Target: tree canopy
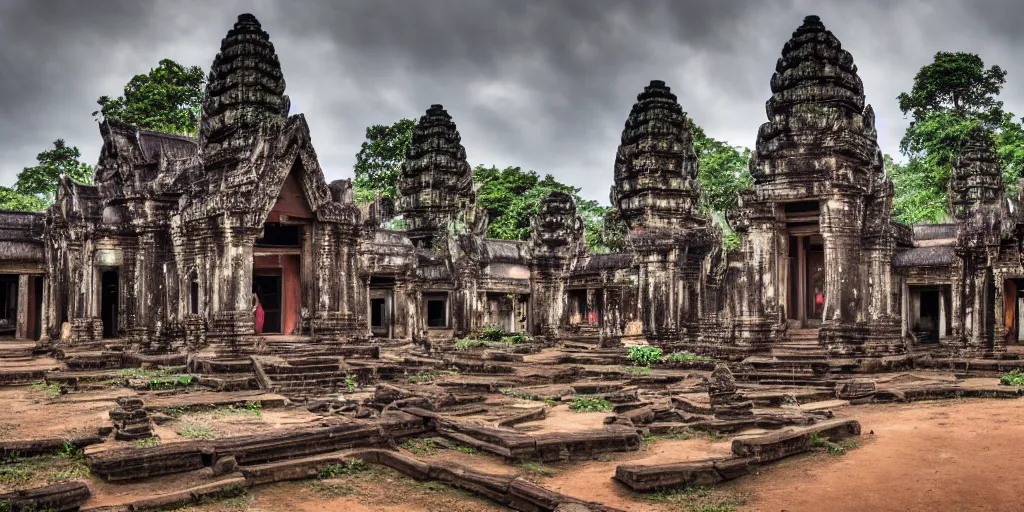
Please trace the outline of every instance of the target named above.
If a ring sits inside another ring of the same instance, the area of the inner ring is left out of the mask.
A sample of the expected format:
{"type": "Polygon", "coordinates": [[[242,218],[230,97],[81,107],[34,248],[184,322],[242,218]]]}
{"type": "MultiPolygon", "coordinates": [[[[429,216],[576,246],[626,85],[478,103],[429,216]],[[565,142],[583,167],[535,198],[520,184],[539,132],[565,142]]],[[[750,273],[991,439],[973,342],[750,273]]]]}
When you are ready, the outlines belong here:
{"type": "Polygon", "coordinates": [[[186,67],[170,59],[162,59],[156,68],[151,69],[148,73],[135,75],[124,87],[122,96],[113,99],[108,96],[101,96],[97,102],[100,106],[100,110],[93,112],[93,116],[98,116],[104,119],[130,123],[144,129],[193,135],[197,133],[205,79],[203,71],[199,66],[186,67]]]}
{"type": "Polygon", "coordinates": [[[896,163],[891,157],[886,159],[886,167],[894,183],[894,211],[896,218],[906,223],[948,221],[948,184],[954,162],[969,134],[979,126],[994,132],[995,150],[1002,166],[1007,194],[1015,196],[1024,163],[1024,139],[1021,122],[1014,120],[1014,114],[1003,111],[1003,103],[997,98],[1006,80],[1006,72],[996,65],[988,68],[977,54],[940,52],[935,55],[933,62],[922,67],[916,75],[911,91],[898,95],[899,108],[912,119],[900,143],[901,152],[908,158],[904,164],[896,163]]]}
{"type": "Polygon", "coordinates": [[[354,190],[356,203],[363,204],[373,201],[377,193],[384,198],[396,198],[401,168],[407,150],[411,142],[415,124],[412,119],[403,118],[390,125],[374,125],[367,128],[365,134],[366,139],[362,144],[356,156],[354,190]]]}
{"type": "Polygon", "coordinates": [[[92,183],[93,167],[79,161],[81,154],[77,147],[67,146],[63,138],[53,142],[54,148],[40,152],[37,156],[37,165],[24,168],[19,174],[14,187],[0,187],[0,208],[9,210],[30,211],[41,211],[53,203],[60,177],[66,175],[73,180],[82,183],[92,183]]]}
{"type": "Polygon", "coordinates": [[[740,190],[754,186],[749,170],[750,149],[741,147],[732,146],[707,136],[703,129],[691,121],[690,125],[694,147],[699,163],[698,181],[701,188],[701,195],[698,209],[707,214],[722,214],[737,207],[740,190]]]}
{"type": "Polygon", "coordinates": [[[489,218],[488,236],[494,238],[527,240],[532,232],[531,219],[538,213],[541,200],[554,191],[565,192],[574,198],[577,208],[577,212],[584,222],[587,246],[593,252],[606,252],[614,248],[616,243],[608,237],[605,227],[606,217],[612,209],[600,205],[597,201],[584,199],[579,195],[581,189],[558,182],[549,174],[541,178],[535,171],[524,171],[518,167],[507,167],[503,169],[478,165],[474,170],[474,180],[478,186],[477,203],[487,209],[489,218]]]}

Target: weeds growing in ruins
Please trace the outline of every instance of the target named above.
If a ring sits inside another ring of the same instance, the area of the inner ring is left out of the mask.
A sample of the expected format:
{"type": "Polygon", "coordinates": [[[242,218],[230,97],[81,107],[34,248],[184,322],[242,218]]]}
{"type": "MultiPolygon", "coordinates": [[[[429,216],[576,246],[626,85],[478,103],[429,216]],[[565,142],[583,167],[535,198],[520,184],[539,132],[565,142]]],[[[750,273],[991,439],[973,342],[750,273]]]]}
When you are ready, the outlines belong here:
{"type": "Polygon", "coordinates": [[[602,412],[611,410],[613,408],[612,404],[603,398],[577,397],[572,400],[569,409],[575,412],[602,412]]]}
{"type": "Polygon", "coordinates": [[[151,437],[137,440],[133,443],[135,447],[145,448],[159,446],[161,443],[160,437],[151,437]]]}
{"type": "Polygon", "coordinates": [[[187,439],[196,439],[200,440],[211,439],[215,436],[215,432],[213,428],[207,425],[197,424],[188,424],[180,427],[177,431],[179,435],[187,439]]]}
{"type": "Polygon", "coordinates": [[[343,476],[348,476],[363,472],[368,469],[368,464],[364,461],[360,459],[353,459],[340,463],[331,465],[326,467],[319,472],[318,478],[322,480],[337,478],[343,476]]]}
{"type": "Polygon", "coordinates": [[[71,457],[51,455],[34,457],[20,458],[13,456],[0,463],[0,487],[15,488],[23,488],[39,486],[74,479],[87,477],[91,474],[88,464],[77,449],[71,457]]]}
{"type": "Polygon", "coordinates": [[[649,366],[653,363],[659,361],[662,357],[662,351],[660,348],[648,346],[635,346],[630,348],[627,358],[634,366],[649,366]]]}
{"type": "Polygon", "coordinates": [[[45,393],[51,398],[56,398],[62,394],[62,388],[56,383],[52,383],[42,382],[32,386],[31,390],[45,393]]]}
{"type": "Polygon", "coordinates": [[[178,376],[166,377],[161,377],[153,378],[148,381],[147,386],[150,390],[164,390],[173,389],[179,386],[186,387],[192,384],[196,379],[191,375],[176,375],[178,376]]]}
{"type": "Polygon", "coordinates": [[[517,469],[519,469],[523,477],[529,480],[535,480],[539,478],[550,477],[557,475],[557,470],[538,462],[525,462],[516,465],[517,469]]]}
{"type": "Polygon", "coordinates": [[[67,458],[81,458],[83,454],[81,450],[77,448],[69,441],[65,440],[60,448],[57,449],[56,454],[58,457],[67,458]]]}
{"type": "Polygon", "coordinates": [[[357,388],[357,382],[354,377],[350,375],[346,375],[345,380],[346,389],[350,392],[357,388]]]}
{"type": "Polygon", "coordinates": [[[442,438],[417,438],[415,439],[410,439],[401,444],[401,447],[414,454],[420,456],[428,456],[437,452],[440,447],[437,441],[442,438]]]}
{"type": "Polygon", "coordinates": [[[1013,386],[1024,386],[1024,372],[1020,369],[1015,369],[1008,373],[1001,376],[1000,381],[1000,385],[1013,386]]]}
{"type": "Polygon", "coordinates": [[[262,413],[262,403],[258,401],[247,401],[245,405],[246,410],[253,415],[257,417],[261,417],[262,413]]]}
{"type": "Polygon", "coordinates": [[[476,347],[486,346],[490,343],[484,340],[474,339],[461,339],[455,341],[455,349],[458,351],[466,351],[476,347]]]}
{"type": "Polygon", "coordinates": [[[622,368],[625,372],[635,376],[643,375],[647,375],[652,372],[651,368],[642,366],[629,366],[622,368]]]}
{"type": "Polygon", "coordinates": [[[643,497],[646,501],[653,503],[676,505],[687,512],[737,512],[737,506],[745,505],[747,500],[741,496],[703,486],[686,488],[671,488],[648,494],[643,497]]]}
{"type": "Polygon", "coordinates": [[[827,437],[822,436],[818,433],[812,433],[809,439],[809,446],[812,450],[819,451],[824,451],[830,455],[837,456],[843,455],[847,453],[848,445],[837,443],[832,441],[827,437]]]}
{"type": "Polygon", "coordinates": [[[455,450],[464,453],[471,454],[475,454],[477,450],[473,447],[459,444],[442,437],[430,437],[422,438],[410,439],[401,444],[401,447],[418,456],[429,456],[435,454],[438,450],[445,449],[455,450]]]}
{"type": "Polygon", "coordinates": [[[677,352],[664,357],[663,360],[666,361],[710,361],[711,358],[704,356],[698,355],[688,352],[677,352]]]}
{"type": "Polygon", "coordinates": [[[409,377],[409,383],[426,382],[432,382],[440,378],[448,376],[457,376],[459,372],[453,371],[430,370],[420,371],[417,375],[409,377]]]}
{"type": "Polygon", "coordinates": [[[134,368],[122,369],[117,373],[123,377],[148,378],[172,376],[186,372],[186,366],[167,366],[169,367],[149,368],[134,368]]]}

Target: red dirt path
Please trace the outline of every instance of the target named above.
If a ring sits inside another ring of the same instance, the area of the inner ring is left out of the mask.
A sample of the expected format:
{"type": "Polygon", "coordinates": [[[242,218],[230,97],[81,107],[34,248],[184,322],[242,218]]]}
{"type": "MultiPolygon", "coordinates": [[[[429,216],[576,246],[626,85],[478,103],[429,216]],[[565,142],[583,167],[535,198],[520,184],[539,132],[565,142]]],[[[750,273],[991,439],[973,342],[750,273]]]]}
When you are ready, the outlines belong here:
{"type": "Polygon", "coordinates": [[[862,424],[864,439],[861,447],[839,457],[820,456],[800,457],[783,462],[763,474],[737,481],[734,486],[736,490],[753,493],[755,497],[742,510],[770,512],[800,512],[963,511],[1024,511],[1024,400],[966,400],[897,405],[865,406],[841,409],[842,415],[857,418],[862,424]]]}

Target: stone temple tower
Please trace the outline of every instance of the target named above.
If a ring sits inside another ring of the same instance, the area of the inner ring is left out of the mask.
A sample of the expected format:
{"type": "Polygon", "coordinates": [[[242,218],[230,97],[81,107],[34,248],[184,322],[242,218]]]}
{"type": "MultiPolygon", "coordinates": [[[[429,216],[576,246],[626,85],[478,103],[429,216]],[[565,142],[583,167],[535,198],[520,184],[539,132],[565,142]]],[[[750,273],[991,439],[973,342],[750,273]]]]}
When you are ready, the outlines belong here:
{"type": "Polygon", "coordinates": [[[866,106],[863,85],[851,56],[817,16],[807,16],[784,46],[771,81],[772,96],[766,103],[768,121],[760,127],[750,168],[756,190],[742,196],[741,221],[746,280],[753,286],[736,316],[739,333],[754,345],[769,342],[788,326],[790,332],[816,337],[835,354],[882,354],[898,351],[902,345],[898,327],[891,261],[895,246],[894,229],[889,219],[892,185],[884,173],[871,106],[866,106]]]}
{"type": "Polygon", "coordinates": [[[626,242],[634,255],[634,263],[639,272],[641,316],[644,335],[653,343],[668,345],[695,340],[699,333],[699,324],[707,304],[702,303],[701,275],[705,272],[705,259],[711,250],[721,244],[721,232],[710,226],[707,219],[693,211],[700,194],[697,182],[698,165],[687,118],[675,96],[662,80],[653,80],[639,95],[626,121],[615,163],[615,182],[609,198],[629,230],[626,242]]]}
{"type": "Polygon", "coordinates": [[[431,106],[416,124],[411,143],[402,166],[397,209],[405,218],[407,234],[417,246],[431,246],[437,235],[445,232],[450,223],[458,219],[459,215],[475,202],[472,170],[466,159],[466,152],[461,143],[461,137],[451,117],[441,105],[436,104],[431,106]]]}
{"type": "Polygon", "coordinates": [[[1003,181],[996,154],[993,150],[991,136],[986,130],[976,129],[971,133],[954,165],[949,187],[949,193],[953,215],[957,222],[956,262],[954,266],[954,278],[960,293],[952,296],[952,309],[955,313],[952,322],[953,337],[959,348],[979,351],[1004,343],[1003,337],[995,335],[1003,330],[994,312],[1003,310],[995,304],[1003,294],[992,269],[998,260],[1002,228],[1003,181]]]}
{"type": "MultiPolygon", "coordinates": [[[[251,14],[242,14],[224,39],[211,67],[205,92],[199,138],[205,171],[222,179],[228,179],[229,170],[239,169],[236,164],[254,151],[260,134],[269,128],[283,124],[289,112],[290,102],[285,93],[285,82],[274,46],[256,18],[251,14]]],[[[230,176],[231,181],[237,181],[244,176],[230,176]]],[[[218,179],[210,185],[216,187],[218,179]]]]}

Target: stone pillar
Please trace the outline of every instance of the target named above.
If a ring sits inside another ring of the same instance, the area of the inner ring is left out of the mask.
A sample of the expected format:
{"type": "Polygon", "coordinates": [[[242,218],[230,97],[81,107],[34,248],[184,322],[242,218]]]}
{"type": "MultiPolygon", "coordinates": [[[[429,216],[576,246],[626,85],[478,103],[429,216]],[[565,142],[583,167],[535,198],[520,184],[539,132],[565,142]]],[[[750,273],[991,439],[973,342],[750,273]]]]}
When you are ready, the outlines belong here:
{"type": "Polygon", "coordinates": [[[15,339],[21,340],[29,338],[28,334],[29,286],[29,276],[26,274],[19,274],[18,278],[17,305],[15,339]]]}
{"type": "Polygon", "coordinates": [[[862,218],[859,198],[836,195],[821,203],[821,231],[824,242],[825,270],[826,274],[825,287],[824,321],[838,326],[860,321],[860,289],[859,276],[861,251],[858,224],[862,218]]]}

